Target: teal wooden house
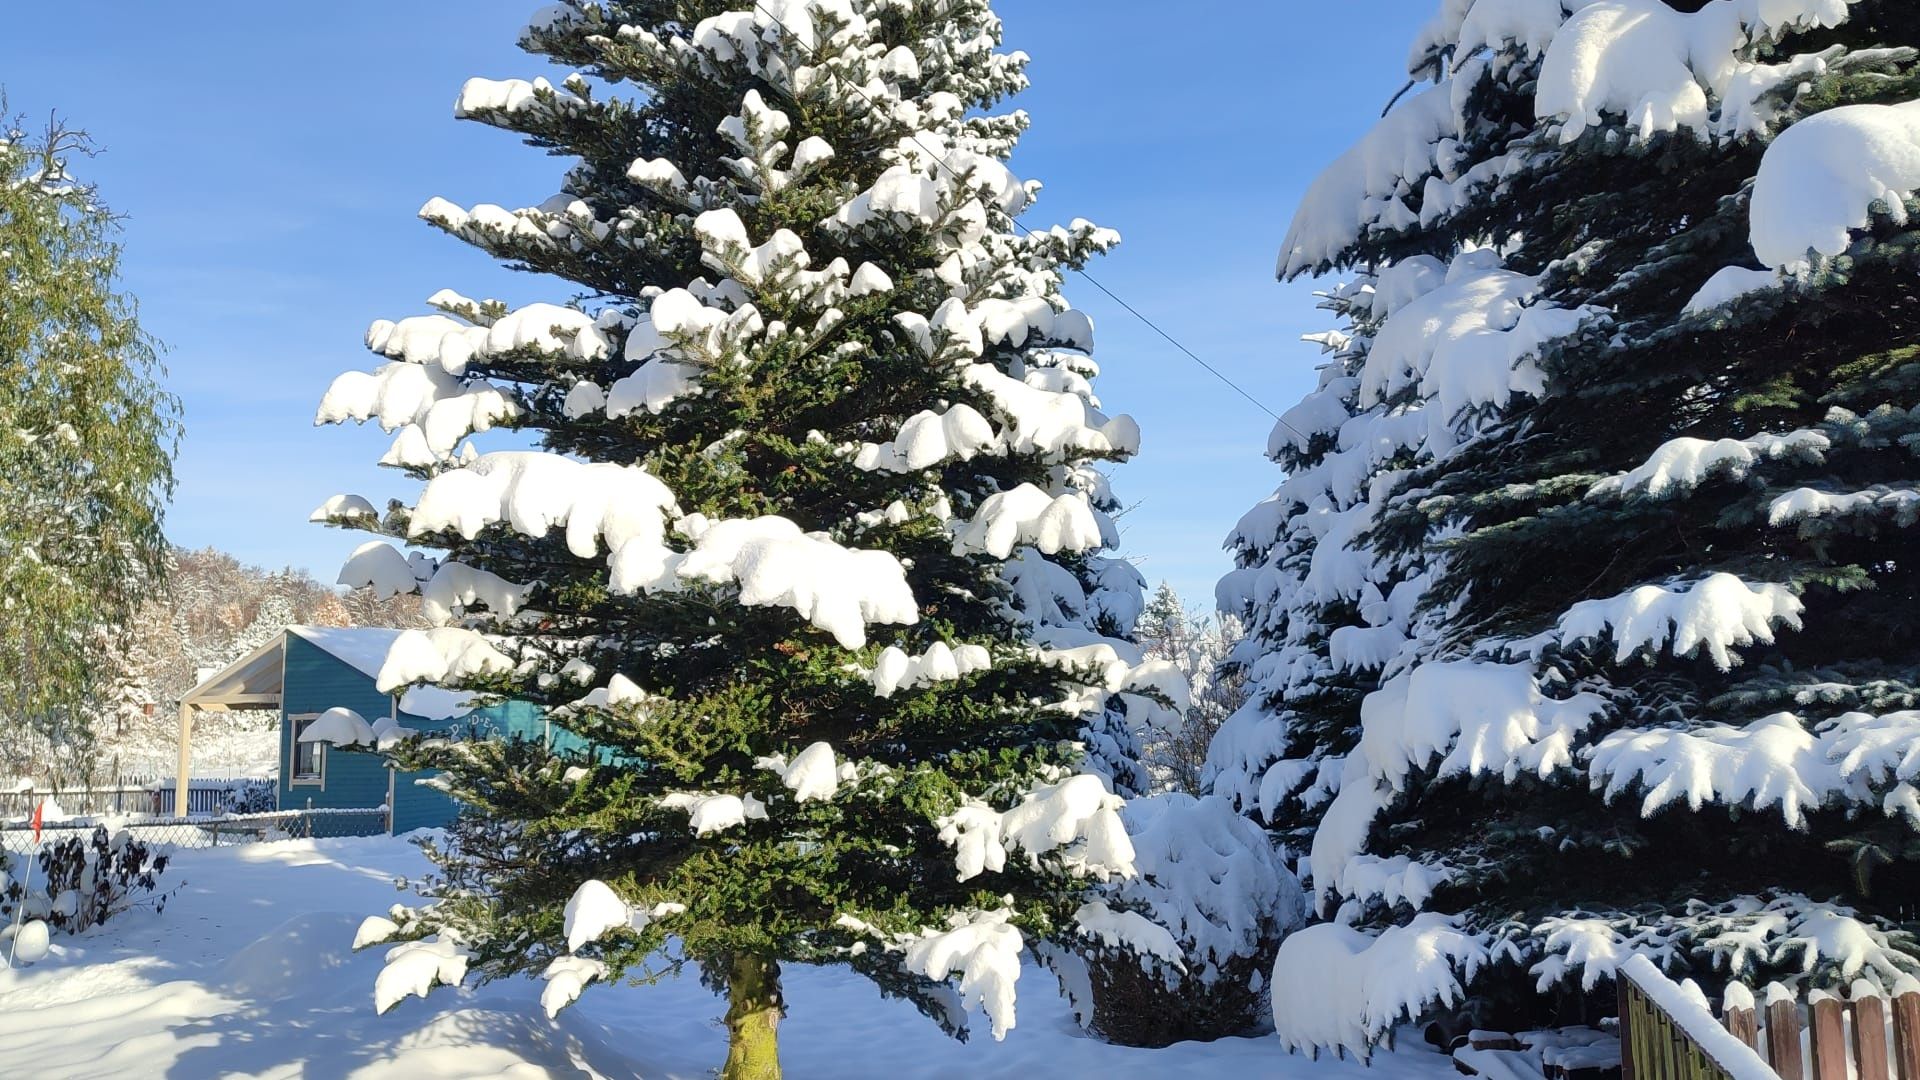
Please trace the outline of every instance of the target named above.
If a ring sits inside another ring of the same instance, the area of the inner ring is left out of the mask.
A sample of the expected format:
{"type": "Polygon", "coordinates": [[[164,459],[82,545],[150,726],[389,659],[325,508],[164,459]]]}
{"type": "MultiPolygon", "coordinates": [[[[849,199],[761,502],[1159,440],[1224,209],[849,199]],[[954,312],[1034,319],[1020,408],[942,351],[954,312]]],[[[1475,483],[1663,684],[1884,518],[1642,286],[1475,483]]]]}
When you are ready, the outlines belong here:
{"type": "MultiPolygon", "coordinates": [[[[278,810],[390,808],[387,827],[395,834],[450,824],[458,810],[453,799],[418,782],[430,774],[392,770],[378,754],[348,751],[298,737],[330,708],[347,707],[371,722],[388,717],[409,731],[538,739],[550,744],[571,734],[554,730],[537,707],[517,700],[475,709],[464,694],[420,686],[397,694],[383,694],[375,688],[378,670],[400,631],[391,629],[294,626],[206,679],[181,699],[175,812],[184,817],[190,774],[193,717],[200,711],[267,710],[278,712],[278,810]]],[[[370,818],[366,832],[380,828],[379,818],[370,818]]]]}

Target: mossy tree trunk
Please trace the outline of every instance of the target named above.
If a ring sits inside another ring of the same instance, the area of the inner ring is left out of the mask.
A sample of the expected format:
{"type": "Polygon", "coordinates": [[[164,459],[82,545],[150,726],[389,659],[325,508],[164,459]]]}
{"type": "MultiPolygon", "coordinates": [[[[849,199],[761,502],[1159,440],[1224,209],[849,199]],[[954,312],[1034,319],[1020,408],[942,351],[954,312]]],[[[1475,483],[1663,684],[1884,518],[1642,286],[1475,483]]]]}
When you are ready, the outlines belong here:
{"type": "Polygon", "coordinates": [[[725,1019],[729,1034],[729,1051],[720,1080],[779,1080],[781,1073],[778,1057],[777,1027],[782,1011],[778,966],[776,962],[758,956],[742,954],[732,958],[728,983],[729,1007],[725,1019]]]}

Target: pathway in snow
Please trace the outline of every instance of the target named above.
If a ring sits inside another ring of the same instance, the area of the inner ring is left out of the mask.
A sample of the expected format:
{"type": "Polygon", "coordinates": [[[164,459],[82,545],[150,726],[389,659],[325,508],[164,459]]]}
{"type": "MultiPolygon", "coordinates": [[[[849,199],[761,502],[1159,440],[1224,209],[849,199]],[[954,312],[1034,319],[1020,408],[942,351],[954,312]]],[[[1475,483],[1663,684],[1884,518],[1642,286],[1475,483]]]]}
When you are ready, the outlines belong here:
{"type": "MultiPolygon", "coordinates": [[[[383,1018],[373,1013],[372,988],[382,949],[355,956],[347,947],[361,918],[401,900],[390,881],[426,866],[416,851],[402,841],[381,838],[290,842],[184,853],[166,875],[181,888],[162,917],[139,911],[77,941],[58,942],[54,956],[31,970],[0,974],[0,1077],[81,1078],[307,1077],[316,1080],[593,1077],[706,1078],[724,1057],[723,1002],[689,975],[649,987],[596,987],[554,1024],[540,1014],[537,981],[515,980],[408,1001],[383,1018]]],[[[789,1077],[1181,1077],[1313,1075],[1314,1080],[1442,1080],[1453,1073],[1445,1057],[1416,1050],[1381,1055],[1369,1071],[1352,1062],[1288,1056],[1273,1038],[1229,1040],[1149,1051],[1110,1046],[1080,1034],[1046,975],[1030,969],[1022,979],[1018,1027],[1000,1044],[982,1034],[965,1045],[949,1039],[905,1002],[883,1000],[870,983],[842,969],[791,969],[786,982],[791,1011],[780,1032],[789,1077]]]]}

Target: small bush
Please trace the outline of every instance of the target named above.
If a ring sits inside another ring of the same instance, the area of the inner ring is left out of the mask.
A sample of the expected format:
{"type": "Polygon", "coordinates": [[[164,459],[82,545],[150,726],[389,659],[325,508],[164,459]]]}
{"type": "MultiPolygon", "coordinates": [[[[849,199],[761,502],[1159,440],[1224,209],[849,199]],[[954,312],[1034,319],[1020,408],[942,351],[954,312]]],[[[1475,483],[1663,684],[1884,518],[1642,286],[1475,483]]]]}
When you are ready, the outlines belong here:
{"type": "Polygon", "coordinates": [[[1207,973],[1212,977],[1178,972],[1164,965],[1120,951],[1099,950],[1087,956],[1093,1008],[1088,1030],[1105,1040],[1122,1045],[1157,1048],[1188,1040],[1208,1041],[1252,1032],[1268,1014],[1265,978],[1277,949],[1277,939],[1266,942],[1255,952],[1234,956],[1207,973]]]}
{"type": "Polygon", "coordinates": [[[277,809],[277,785],[271,781],[251,779],[236,781],[229,787],[224,804],[225,811],[232,814],[247,814],[271,812],[277,809]]]}
{"type": "Polygon", "coordinates": [[[1090,1007],[1078,1006],[1088,1029],[1106,1040],[1125,1045],[1157,1047],[1184,1040],[1208,1040],[1250,1032],[1271,1021],[1265,982],[1282,937],[1305,922],[1305,893],[1264,830],[1238,814],[1220,797],[1164,793],[1131,801],[1121,812],[1135,850],[1136,876],[1107,886],[1105,903],[1138,913],[1168,931],[1182,958],[1178,965],[1136,951],[1128,943],[1080,935],[1072,944],[1078,963],[1057,962],[1054,966],[1073,997],[1078,990],[1091,998],[1090,1007]]]}
{"type": "Polygon", "coordinates": [[[77,835],[49,843],[41,849],[29,883],[17,875],[10,876],[0,897],[0,915],[11,919],[22,906],[26,917],[44,919],[50,926],[76,935],[142,903],[151,902],[156,911],[163,911],[168,894],[158,891],[159,877],[167,868],[169,856],[156,853],[124,830],[110,835],[105,827],[97,827],[85,840],[77,835]]]}

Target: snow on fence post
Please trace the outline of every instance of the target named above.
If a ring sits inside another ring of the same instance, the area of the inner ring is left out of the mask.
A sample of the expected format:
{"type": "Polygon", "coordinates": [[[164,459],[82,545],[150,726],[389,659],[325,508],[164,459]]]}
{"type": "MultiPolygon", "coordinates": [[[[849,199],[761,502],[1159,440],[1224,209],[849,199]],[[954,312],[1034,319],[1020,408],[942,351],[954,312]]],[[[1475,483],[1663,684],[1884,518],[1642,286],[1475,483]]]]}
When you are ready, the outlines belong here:
{"type": "Polygon", "coordinates": [[[1645,957],[1637,954],[1621,965],[1616,975],[1621,997],[1622,1078],[1636,1080],[1774,1080],[1774,1073],[1751,1047],[1721,1025],[1707,1005],[1669,979],[1645,957]]]}
{"type": "Polygon", "coordinates": [[[1750,990],[1741,983],[1729,983],[1723,1002],[1722,1018],[1726,1029],[1743,1043],[1757,1052],[1759,1048],[1759,1030],[1754,999],[1750,990]]]}
{"type": "Polygon", "coordinates": [[[1810,997],[1810,1048],[1815,1080],[1849,1080],[1848,1056],[1846,1041],[1843,1003],[1831,993],[1815,990],[1810,997]]]}
{"type": "Polygon", "coordinates": [[[1861,979],[1855,982],[1850,992],[1852,1016],[1852,1045],[1858,1080],[1889,1080],[1887,1046],[1885,1002],[1874,984],[1861,979]]]}
{"type": "Polygon", "coordinates": [[[1800,1010],[1797,1001],[1782,984],[1775,982],[1767,986],[1766,1001],[1768,1059],[1774,1071],[1784,1080],[1802,1080],[1805,1074],[1800,1037],[1800,1010]]]}
{"type": "Polygon", "coordinates": [[[1920,1080],[1920,982],[1904,978],[1895,988],[1892,1008],[1895,1058],[1898,1080],[1920,1080]]]}

